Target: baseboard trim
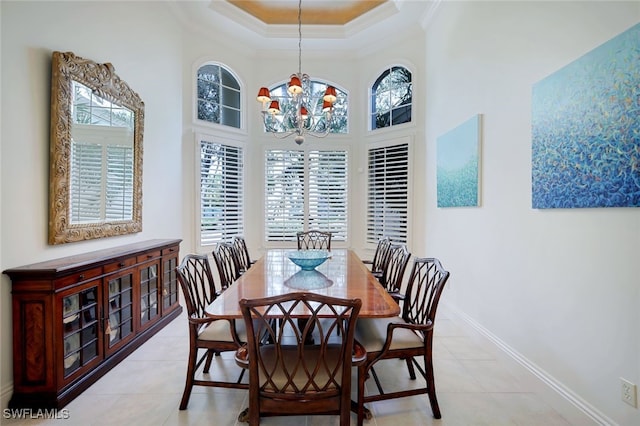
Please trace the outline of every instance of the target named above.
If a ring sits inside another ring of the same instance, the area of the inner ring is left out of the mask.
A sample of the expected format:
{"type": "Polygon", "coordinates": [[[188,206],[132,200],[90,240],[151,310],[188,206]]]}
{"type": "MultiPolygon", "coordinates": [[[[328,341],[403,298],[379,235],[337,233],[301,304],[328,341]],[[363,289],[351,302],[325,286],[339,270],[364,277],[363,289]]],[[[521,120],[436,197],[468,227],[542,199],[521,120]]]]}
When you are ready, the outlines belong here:
{"type": "Polygon", "coordinates": [[[504,352],[524,367],[548,386],[594,421],[603,426],[619,426],[616,422],[611,419],[579,396],[574,392],[534,363],[500,339],[476,321],[455,306],[448,304],[447,308],[457,316],[495,344],[504,352]]]}

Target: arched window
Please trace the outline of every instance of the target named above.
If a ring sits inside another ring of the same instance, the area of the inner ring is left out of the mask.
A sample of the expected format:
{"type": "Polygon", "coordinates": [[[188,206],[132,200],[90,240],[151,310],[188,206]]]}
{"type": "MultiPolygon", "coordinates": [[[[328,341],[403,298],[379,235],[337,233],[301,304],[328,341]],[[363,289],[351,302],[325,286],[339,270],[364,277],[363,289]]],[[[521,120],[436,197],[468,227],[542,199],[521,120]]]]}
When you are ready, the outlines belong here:
{"type": "MultiPolygon", "coordinates": [[[[323,103],[323,96],[326,89],[330,84],[317,80],[310,80],[310,96],[305,105],[314,122],[320,123],[316,128],[321,131],[326,128],[324,123],[325,119],[322,109],[323,103]]],[[[348,101],[347,94],[343,91],[336,87],[336,101],[333,106],[331,125],[329,133],[348,133],[348,126],[347,113],[348,101]]],[[[296,107],[294,107],[287,91],[287,82],[283,84],[269,88],[271,100],[276,100],[280,103],[280,110],[284,112],[296,107]]],[[[287,132],[290,127],[290,123],[284,123],[280,118],[283,115],[276,115],[275,118],[270,120],[266,123],[269,131],[282,132],[287,132]]]]}
{"type": "Polygon", "coordinates": [[[236,128],[241,128],[241,106],[240,85],[230,70],[221,65],[208,63],[200,67],[197,72],[197,119],[211,123],[220,124],[236,128]]]}
{"type": "Polygon", "coordinates": [[[371,108],[370,125],[371,130],[388,127],[404,123],[411,122],[412,104],[412,73],[407,69],[400,66],[395,66],[384,71],[375,81],[371,88],[371,108]]]}

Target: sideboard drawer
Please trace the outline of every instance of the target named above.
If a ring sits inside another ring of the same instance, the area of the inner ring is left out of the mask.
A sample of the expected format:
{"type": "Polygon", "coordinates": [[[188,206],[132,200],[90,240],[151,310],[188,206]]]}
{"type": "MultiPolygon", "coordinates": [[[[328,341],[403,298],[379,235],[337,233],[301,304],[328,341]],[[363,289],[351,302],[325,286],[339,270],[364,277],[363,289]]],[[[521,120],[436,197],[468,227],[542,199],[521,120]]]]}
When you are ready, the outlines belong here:
{"type": "Polygon", "coordinates": [[[116,272],[116,271],[130,267],[136,264],[136,259],[133,257],[129,258],[127,258],[120,261],[111,263],[104,266],[104,272],[105,274],[110,273],[116,272]]]}
{"type": "Polygon", "coordinates": [[[100,276],[103,272],[103,267],[97,267],[90,269],[86,270],[73,274],[66,276],[55,281],[55,286],[57,289],[61,289],[71,285],[75,285],[92,279],[100,276]]]}
{"type": "Polygon", "coordinates": [[[137,256],[137,262],[140,263],[156,258],[159,258],[161,255],[161,250],[156,250],[158,251],[154,251],[150,252],[137,256]]]}

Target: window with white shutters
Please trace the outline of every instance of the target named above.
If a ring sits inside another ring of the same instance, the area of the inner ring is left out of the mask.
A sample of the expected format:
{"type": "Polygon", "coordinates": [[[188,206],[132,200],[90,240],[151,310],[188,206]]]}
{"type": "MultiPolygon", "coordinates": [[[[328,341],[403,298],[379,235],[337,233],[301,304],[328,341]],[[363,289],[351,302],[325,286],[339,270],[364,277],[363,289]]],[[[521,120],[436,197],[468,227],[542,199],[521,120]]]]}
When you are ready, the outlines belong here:
{"type": "Polygon", "coordinates": [[[304,229],[305,170],[304,151],[268,150],[266,154],[265,175],[265,214],[265,229],[267,241],[296,241],[296,233],[304,229]]]}
{"type": "Polygon", "coordinates": [[[348,228],[348,205],[347,201],[348,183],[348,159],[347,152],[343,150],[317,150],[306,152],[302,150],[267,150],[265,158],[265,236],[267,241],[296,241],[296,233],[304,230],[315,229],[333,232],[333,241],[346,241],[348,228]]]}
{"type": "Polygon", "coordinates": [[[106,154],[107,158],[107,175],[105,216],[108,221],[126,219],[131,219],[133,214],[133,172],[133,151],[132,147],[118,146],[107,146],[106,154]]]}
{"type": "Polygon", "coordinates": [[[100,144],[88,143],[76,143],[71,144],[70,196],[70,218],[72,223],[80,223],[100,221],[102,208],[101,204],[102,186],[102,147],[100,144]]]}
{"type": "Polygon", "coordinates": [[[408,212],[409,147],[406,142],[402,144],[369,149],[368,153],[367,226],[367,242],[374,244],[382,237],[390,237],[393,242],[407,242],[408,212]]]}
{"type": "Polygon", "coordinates": [[[333,241],[346,241],[347,237],[347,155],[346,151],[310,151],[308,158],[309,165],[308,218],[308,229],[313,229],[331,232],[333,241]]]}
{"type": "Polygon", "coordinates": [[[74,124],[72,135],[70,171],[70,222],[75,224],[106,221],[131,220],[133,216],[133,178],[134,156],[130,128],[74,124]]]}
{"type": "Polygon", "coordinates": [[[200,246],[210,245],[223,241],[228,241],[234,236],[243,234],[244,227],[243,204],[243,151],[241,147],[208,141],[203,139],[200,143],[200,246]]]}
{"type": "Polygon", "coordinates": [[[71,138],[70,185],[70,204],[69,219],[71,224],[76,224],[109,221],[133,220],[133,184],[134,152],[133,147],[134,115],[131,110],[105,99],[83,84],[74,81],[71,86],[73,99],[71,138]]]}

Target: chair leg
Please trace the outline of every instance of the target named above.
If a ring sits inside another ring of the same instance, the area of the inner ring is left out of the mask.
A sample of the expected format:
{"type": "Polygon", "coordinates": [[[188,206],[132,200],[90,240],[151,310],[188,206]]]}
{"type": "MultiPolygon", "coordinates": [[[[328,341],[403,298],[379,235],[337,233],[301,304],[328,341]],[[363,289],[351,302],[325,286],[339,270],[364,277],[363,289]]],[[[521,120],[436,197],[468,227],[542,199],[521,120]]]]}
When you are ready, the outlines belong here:
{"type": "Polygon", "coordinates": [[[193,386],[198,352],[197,348],[191,348],[189,354],[188,367],[186,379],[185,386],[179,409],[184,411],[187,407],[193,386]]]}
{"type": "Polygon", "coordinates": [[[342,407],[341,406],[340,419],[340,426],[350,426],[350,408],[349,406],[346,410],[342,407]]]}
{"type": "Polygon", "coordinates": [[[405,359],[409,373],[410,379],[412,380],[416,380],[416,376],[415,371],[413,364],[413,359],[409,357],[407,358],[405,358],[405,359]]]}
{"type": "Polygon", "coordinates": [[[359,366],[357,376],[357,413],[357,426],[363,426],[364,418],[364,410],[365,382],[367,375],[365,368],[365,366],[359,366]]]}
{"type": "MultiPolygon", "coordinates": [[[[258,401],[251,401],[252,396],[250,394],[249,397],[250,401],[249,405],[248,422],[250,426],[259,426],[260,422],[260,409],[259,411],[260,406],[258,401]]],[[[253,398],[259,398],[257,395],[253,398]]]]}
{"type": "Polygon", "coordinates": [[[424,356],[427,390],[434,418],[439,419],[441,418],[441,414],[439,406],[436,395],[433,366],[432,358],[429,356],[424,356]]]}
{"type": "Polygon", "coordinates": [[[214,350],[208,349],[207,352],[205,365],[203,371],[205,373],[209,373],[210,368],[212,361],[214,353],[218,355],[219,357],[219,353],[212,351],[214,350]]]}

